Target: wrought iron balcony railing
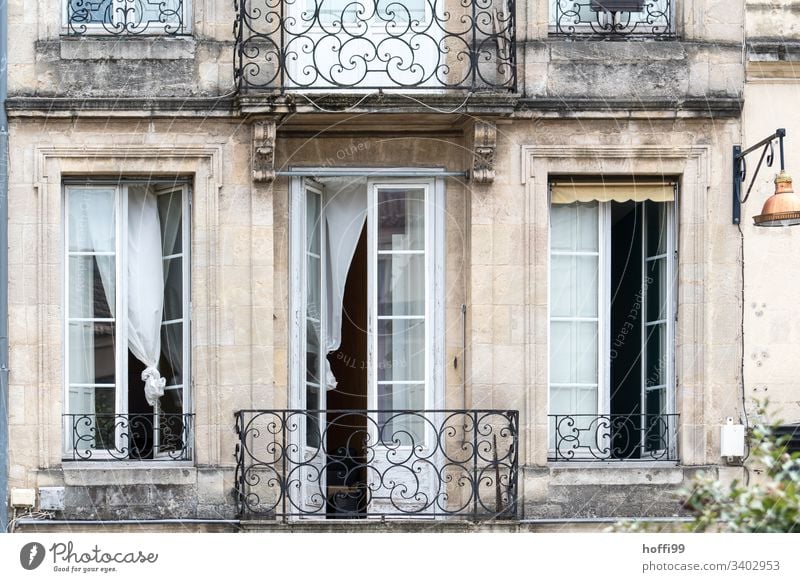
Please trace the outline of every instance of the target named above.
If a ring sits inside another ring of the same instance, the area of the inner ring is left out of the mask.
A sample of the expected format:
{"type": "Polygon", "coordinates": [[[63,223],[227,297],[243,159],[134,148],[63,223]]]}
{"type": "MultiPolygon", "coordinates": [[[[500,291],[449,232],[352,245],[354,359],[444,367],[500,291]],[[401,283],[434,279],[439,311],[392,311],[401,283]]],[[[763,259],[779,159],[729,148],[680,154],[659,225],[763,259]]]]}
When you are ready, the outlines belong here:
{"type": "Polygon", "coordinates": [[[573,414],[571,415],[549,415],[549,430],[550,446],[548,461],[610,461],[621,460],[678,461],[676,436],[679,414],[644,415],[640,414],[621,415],[617,414],[599,415],[573,414]]]}
{"type": "Polygon", "coordinates": [[[74,36],[91,35],[180,35],[189,33],[191,19],[188,13],[189,3],[185,0],[67,0],[65,8],[65,34],[74,36]]]}
{"type": "Polygon", "coordinates": [[[64,460],[87,461],[176,461],[191,460],[191,454],[194,414],[147,413],[145,414],[64,414],[65,444],[64,460]]]}
{"type": "Polygon", "coordinates": [[[514,91],[516,86],[515,0],[297,0],[236,0],[235,43],[235,75],[239,88],[244,90],[301,91],[324,89],[374,90],[378,89],[427,90],[514,91]]]}
{"type": "Polygon", "coordinates": [[[279,410],[249,410],[236,413],[236,430],[238,435],[236,485],[240,515],[244,518],[305,516],[323,518],[418,517],[457,516],[474,519],[515,517],[517,508],[518,450],[518,411],[493,410],[390,411],[343,410],[331,411],[279,410]]]}
{"type": "Polygon", "coordinates": [[[674,27],[674,0],[551,0],[551,36],[573,38],[591,38],[607,40],[648,39],[668,40],[676,38],[674,27]]]}

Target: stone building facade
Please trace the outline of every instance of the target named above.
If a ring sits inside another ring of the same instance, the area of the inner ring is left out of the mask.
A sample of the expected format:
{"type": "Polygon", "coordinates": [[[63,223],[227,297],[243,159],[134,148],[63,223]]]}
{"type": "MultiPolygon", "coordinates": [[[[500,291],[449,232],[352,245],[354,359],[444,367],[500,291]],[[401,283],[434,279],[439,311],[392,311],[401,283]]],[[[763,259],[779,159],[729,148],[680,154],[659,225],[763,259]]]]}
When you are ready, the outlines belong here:
{"type": "Polygon", "coordinates": [[[793,1],[652,0],[616,3],[539,0],[432,0],[402,3],[362,0],[367,17],[334,0],[99,2],[91,10],[68,0],[10,2],[9,116],[10,120],[10,489],[36,489],[57,520],[46,527],[79,527],[73,520],[203,529],[370,517],[440,517],[443,525],[495,516],[504,528],[553,519],[568,528],[620,517],[673,517],[681,512],[673,493],[703,469],[733,479],[742,469],[720,455],[720,428],[730,418],[743,423],[742,402],[767,396],[786,423],[800,420],[792,363],[800,338],[794,286],[800,248],[792,229],[754,229],[750,220],[771,188],[771,171],[762,171],[739,228],[731,223],[732,149],[787,127],[787,169],[797,167],[798,7],[793,1]]]}

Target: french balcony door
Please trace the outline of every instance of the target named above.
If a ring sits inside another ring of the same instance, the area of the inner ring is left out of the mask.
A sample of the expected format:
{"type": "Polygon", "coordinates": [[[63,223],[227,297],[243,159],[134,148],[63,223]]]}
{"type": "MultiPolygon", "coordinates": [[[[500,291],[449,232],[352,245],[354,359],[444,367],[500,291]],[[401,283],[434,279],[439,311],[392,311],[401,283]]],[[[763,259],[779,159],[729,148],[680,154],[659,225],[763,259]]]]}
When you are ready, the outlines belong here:
{"type": "Polygon", "coordinates": [[[435,332],[443,312],[440,297],[441,269],[436,267],[441,241],[441,212],[442,184],[437,180],[361,180],[348,186],[352,202],[345,208],[335,197],[342,195],[337,187],[300,178],[293,182],[291,216],[292,409],[297,410],[297,431],[289,430],[290,446],[297,452],[288,494],[292,509],[317,520],[329,516],[338,485],[332,482],[343,469],[359,478],[347,484],[361,495],[360,516],[419,511],[421,506],[432,505],[438,464],[434,454],[436,421],[427,411],[435,408],[441,353],[435,332]],[[367,305],[362,354],[349,352],[353,366],[365,366],[364,381],[343,386],[341,374],[335,377],[330,363],[343,340],[335,328],[348,318],[348,295],[342,296],[344,278],[348,286],[363,283],[367,305]],[[365,261],[355,258],[361,256],[347,240],[355,241],[366,240],[365,261]],[[333,404],[342,401],[364,403],[361,411],[333,404]],[[343,231],[357,229],[356,237],[343,231]],[[341,318],[332,316],[341,309],[341,318]]]}

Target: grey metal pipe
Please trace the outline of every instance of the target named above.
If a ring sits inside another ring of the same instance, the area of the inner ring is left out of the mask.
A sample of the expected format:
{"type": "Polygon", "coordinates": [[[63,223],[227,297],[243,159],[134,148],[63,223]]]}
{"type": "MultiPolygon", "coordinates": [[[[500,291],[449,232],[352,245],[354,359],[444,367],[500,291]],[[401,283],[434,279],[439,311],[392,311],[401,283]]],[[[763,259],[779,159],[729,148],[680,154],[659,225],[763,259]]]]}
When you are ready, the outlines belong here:
{"type": "Polygon", "coordinates": [[[8,0],[0,0],[0,531],[6,531],[8,520],[8,494],[9,460],[8,425],[9,412],[8,393],[9,370],[8,311],[8,158],[9,154],[8,143],[8,122],[6,111],[8,60],[8,0]]]}

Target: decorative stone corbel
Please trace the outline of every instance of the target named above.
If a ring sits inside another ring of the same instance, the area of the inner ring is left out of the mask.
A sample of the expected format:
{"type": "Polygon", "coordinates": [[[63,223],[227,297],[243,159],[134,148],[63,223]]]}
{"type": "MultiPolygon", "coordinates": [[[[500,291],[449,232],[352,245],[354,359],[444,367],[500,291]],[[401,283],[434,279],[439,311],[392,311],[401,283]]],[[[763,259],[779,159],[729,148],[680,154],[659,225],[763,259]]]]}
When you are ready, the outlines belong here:
{"type": "Polygon", "coordinates": [[[473,166],[471,174],[473,181],[477,183],[490,183],[494,181],[495,175],[494,165],[497,136],[496,124],[493,122],[478,120],[473,124],[473,166]]]}
{"type": "Polygon", "coordinates": [[[253,180],[257,182],[272,182],[275,178],[275,156],[276,122],[266,120],[253,123],[253,180]]]}

